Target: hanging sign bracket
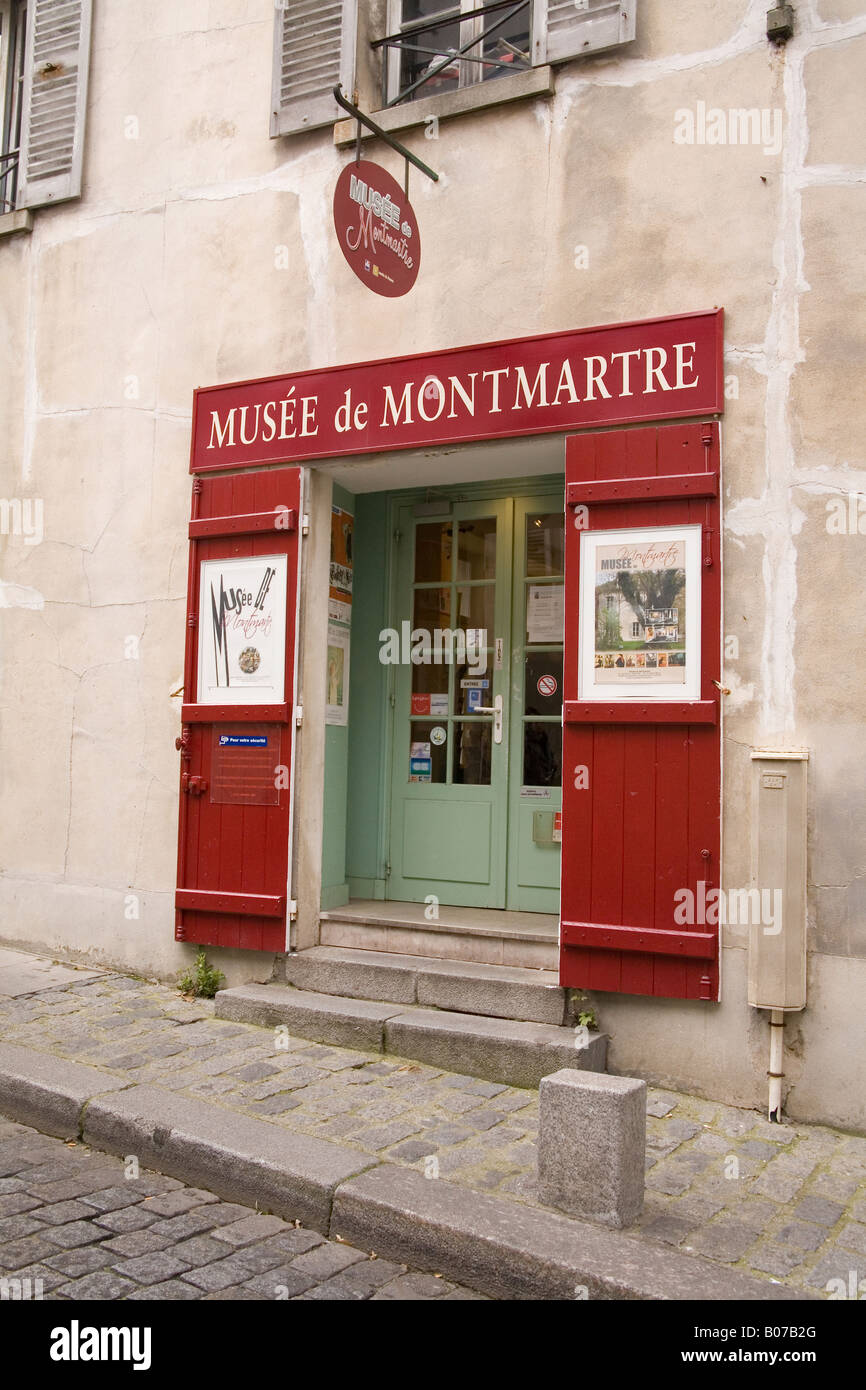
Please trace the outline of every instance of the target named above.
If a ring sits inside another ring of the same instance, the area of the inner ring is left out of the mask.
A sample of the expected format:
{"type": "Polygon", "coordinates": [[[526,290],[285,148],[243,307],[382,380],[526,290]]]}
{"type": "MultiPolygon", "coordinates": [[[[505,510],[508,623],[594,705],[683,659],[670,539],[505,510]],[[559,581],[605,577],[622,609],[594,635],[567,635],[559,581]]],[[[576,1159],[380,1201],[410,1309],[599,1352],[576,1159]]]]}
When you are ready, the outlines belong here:
{"type": "Polygon", "coordinates": [[[356,145],[356,160],[360,159],[361,125],[363,125],[402,156],[407,163],[406,180],[408,185],[408,164],[412,164],[434,182],[438,182],[439,176],[408,149],[382,128],[343,95],[341,83],[333,88],[333,95],[339,106],[358,122],[358,135],[356,145]]]}

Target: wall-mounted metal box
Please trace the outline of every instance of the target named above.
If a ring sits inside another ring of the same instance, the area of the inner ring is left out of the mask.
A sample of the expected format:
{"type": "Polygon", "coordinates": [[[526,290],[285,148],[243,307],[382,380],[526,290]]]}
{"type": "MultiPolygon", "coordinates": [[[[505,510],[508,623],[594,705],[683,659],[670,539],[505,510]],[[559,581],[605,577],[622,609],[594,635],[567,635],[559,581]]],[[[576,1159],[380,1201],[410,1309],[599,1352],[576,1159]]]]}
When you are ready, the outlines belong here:
{"type": "Polygon", "coordinates": [[[748,1004],[765,1009],[800,1010],[806,1004],[806,886],[807,882],[806,805],[808,751],[752,749],[752,872],[749,943],[748,1004]]]}
{"type": "Polygon", "coordinates": [[[535,844],[553,845],[554,841],[555,812],[551,811],[534,811],[533,815],[532,830],[532,839],[535,844]]]}

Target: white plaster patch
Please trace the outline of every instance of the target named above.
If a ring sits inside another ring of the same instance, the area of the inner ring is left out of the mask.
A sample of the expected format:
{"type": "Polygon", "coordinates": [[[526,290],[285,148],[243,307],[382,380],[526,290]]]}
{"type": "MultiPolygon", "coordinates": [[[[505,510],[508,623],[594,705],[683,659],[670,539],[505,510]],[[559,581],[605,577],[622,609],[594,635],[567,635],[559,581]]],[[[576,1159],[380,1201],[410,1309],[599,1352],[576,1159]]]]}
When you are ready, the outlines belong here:
{"type": "Polygon", "coordinates": [[[724,709],[726,713],[737,712],[749,705],[755,698],[755,682],[743,682],[740,676],[725,667],[724,680],[728,693],[724,697],[724,709]]]}
{"type": "Polygon", "coordinates": [[[0,609],[9,608],[18,608],[39,611],[44,610],[45,602],[43,594],[35,588],[10,582],[0,580],[0,609]]]}

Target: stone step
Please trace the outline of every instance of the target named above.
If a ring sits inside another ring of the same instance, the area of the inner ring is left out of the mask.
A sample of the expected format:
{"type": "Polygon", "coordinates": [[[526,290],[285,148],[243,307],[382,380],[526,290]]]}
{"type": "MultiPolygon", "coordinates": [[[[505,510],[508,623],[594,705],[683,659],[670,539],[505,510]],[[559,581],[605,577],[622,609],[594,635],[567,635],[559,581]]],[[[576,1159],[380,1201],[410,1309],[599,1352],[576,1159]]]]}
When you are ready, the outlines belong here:
{"type": "Polygon", "coordinates": [[[214,1009],[218,1018],[267,1027],[286,1026],[290,1033],[313,1041],[371,1051],[381,1051],[458,1073],[517,1087],[536,1088],[542,1077],[565,1067],[602,1072],[606,1065],[607,1036],[587,1030],[534,1022],[528,1022],[305,991],[288,986],[250,984],[218,992],[214,1009]]]}
{"type": "Polygon", "coordinates": [[[286,957],[285,975],[288,983],[302,990],[357,999],[386,1001],[520,1021],[561,1025],[567,1022],[567,996],[555,972],[419,956],[319,946],[286,957]]]}
{"type": "Polygon", "coordinates": [[[412,905],[372,904],[368,907],[353,903],[343,909],[331,909],[320,916],[320,945],[338,948],[410,955],[520,968],[557,970],[559,961],[558,932],[555,918],[536,914],[441,909],[439,919],[428,921],[423,918],[423,904],[411,913],[412,905]]]}

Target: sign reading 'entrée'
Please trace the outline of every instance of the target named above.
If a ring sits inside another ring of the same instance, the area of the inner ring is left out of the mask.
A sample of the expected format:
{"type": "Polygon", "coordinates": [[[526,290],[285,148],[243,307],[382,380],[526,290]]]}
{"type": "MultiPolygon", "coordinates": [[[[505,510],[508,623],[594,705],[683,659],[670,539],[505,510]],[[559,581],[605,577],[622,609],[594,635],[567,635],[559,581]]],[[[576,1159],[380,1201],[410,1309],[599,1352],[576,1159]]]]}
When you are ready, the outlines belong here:
{"type": "Polygon", "coordinates": [[[708,313],[560,333],[200,389],[195,392],[191,468],[193,472],[503,438],[718,413],[723,410],[723,310],[708,313]]]}

